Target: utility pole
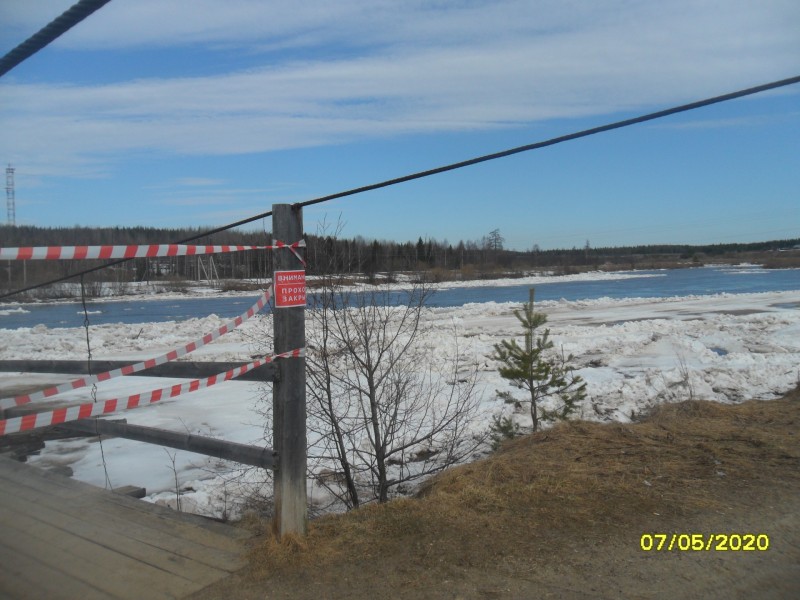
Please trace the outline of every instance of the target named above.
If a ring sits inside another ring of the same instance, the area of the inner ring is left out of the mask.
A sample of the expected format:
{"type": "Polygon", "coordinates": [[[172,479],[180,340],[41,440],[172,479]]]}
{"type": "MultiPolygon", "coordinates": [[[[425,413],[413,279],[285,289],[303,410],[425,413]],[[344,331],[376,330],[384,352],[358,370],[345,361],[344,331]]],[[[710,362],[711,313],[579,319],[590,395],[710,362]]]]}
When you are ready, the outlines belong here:
{"type": "MultiPolygon", "coordinates": [[[[305,357],[280,359],[277,363],[277,372],[273,387],[273,447],[278,456],[277,467],[274,478],[274,509],[273,532],[279,539],[286,534],[305,535],[307,528],[307,479],[306,388],[305,357]]],[[[282,353],[305,347],[305,267],[294,253],[287,249],[278,249],[273,252],[274,265],[273,284],[275,295],[273,315],[275,354],[282,353]],[[287,304],[279,287],[281,279],[302,282],[293,289],[291,299],[287,304]]],[[[286,204],[274,204],[272,212],[273,225],[272,240],[290,244],[303,239],[302,208],[286,204]]],[[[304,248],[297,248],[299,255],[304,258],[304,248]]]]}
{"type": "MultiPolygon", "coordinates": [[[[6,170],[6,181],[7,203],[7,224],[11,226],[15,226],[15,201],[14,178],[14,168],[9,164],[6,170]]],[[[8,278],[8,282],[10,285],[12,278],[12,272],[11,261],[8,261],[7,270],[8,278]]],[[[25,275],[26,275],[25,263],[23,263],[23,268],[25,275]]],[[[26,276],[24,278],[26,281],[26,276]]]]}
{"type": "Polygon", "coordinates": [[[6,170],[6,181],[7,203],[7,224],[15,227],[15,199],[14,176],[15,169],[9,164],[6,170]]]}

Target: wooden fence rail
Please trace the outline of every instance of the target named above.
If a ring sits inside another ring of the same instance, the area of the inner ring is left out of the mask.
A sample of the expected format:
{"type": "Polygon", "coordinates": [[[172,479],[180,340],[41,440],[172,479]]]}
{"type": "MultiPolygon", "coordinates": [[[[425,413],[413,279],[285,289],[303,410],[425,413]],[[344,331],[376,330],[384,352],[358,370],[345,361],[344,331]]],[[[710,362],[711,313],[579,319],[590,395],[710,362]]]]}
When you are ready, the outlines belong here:
{"type": "Polygon", "coordinates": [[[75,432],[84,435],[95,435],[104,434],[142,442],[155,444],[188,451],[267,469],[274,469],[276,462],[275,454],[271,448],[253,446],[192,434],[187,432],[181,433],[162,429],[129,424],[125,422],[100,419],[78,420],[56,428],[70,433],[75,432]]]}
{"type": "MultiPolygon", "coordinates": [[[[167,377],[193,379],[205,378],[239,367],[241,362],[179,362],[175,361],[161,364],[132,375],[139,377],[167,377]]],[[[91,374],[86,360],[0,360],[0,372],[50,373],[59,374],[91,374]]],[[[270,382],[274,380],[276,371],[276,363],[268,363],[237,377],[238,381],[261,381],[270,382]]],[[[129,365],[131,361],[92,360],[91,373],[99,373],[119,369],[129,365]]]]}
{"type": "MultiPolygon", "coordinates": [[[[301,356],[267,364],[241,376],[241,380],[273,382],[273,449],[256,447],[194,435],[100,419],[85,419],[57,426],[60,431],[93,435],[105,434],[199,453],[274,470],[275,512],[272,531],[279,537],[288,534],[305,535],[307,527],[307,454],[305,357],[301,356]]],[[[301,282],[293,293],[296,303],[282,308],[277,301],[274,313],[274,353],[278,354],[305,348],[305,249],[303,244],[289,252],[284,251],[276,253],[274,263],[276,272],[290,272],[301,282]]],[[[169,377],[198,379],[212,376],[239,366],[239,363],[207,362],[168,362],[135,374],[139,376],[169,377]]],[[[77,374],[90,374],[88,361],[50,360],[0,360],[0,371],[77,374]]],[[[273,239],[297,241],[303,239],[302,207],[276,203],[273,207],[273,239]]],[[[91,362],[91,371],[95,373],[109,371],[127,366],[129,362],[101,360],[91,362]]],[[[6,409],[4,418],[41,407],[27,405],[6,409]]]]}

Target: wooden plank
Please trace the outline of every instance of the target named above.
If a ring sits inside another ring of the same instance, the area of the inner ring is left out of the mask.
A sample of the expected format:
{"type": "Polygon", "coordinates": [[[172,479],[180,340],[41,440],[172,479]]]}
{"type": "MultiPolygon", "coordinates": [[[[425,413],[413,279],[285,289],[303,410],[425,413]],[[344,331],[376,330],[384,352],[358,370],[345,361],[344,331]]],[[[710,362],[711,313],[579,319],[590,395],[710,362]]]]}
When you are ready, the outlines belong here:
{"type": "Polygon", "coordinates": [[[231,527],[178,513],[41,471],[31,466],[0,459],[0,562],[3,566],[3,575],[0,579],[0,598],[179,598],[202,588],[245,565],[243,538],[249,535],[231,527]]]}
{"type": "Polygon", "coordinates": [[[143,487],[131,485],[125,485],[127,486],[118,487],[114,489],[114,493],[120,494],[134,498],[139,499],[146,497],[147,493],[146,489],[143,487]]]}
{"type": "Polygon", "coordinates": [[[168,528],[180,531],[180,535],[192,540],[199,544],[205,544],[211,535],[214,547],[220,547],[224,544],[231,549],[237,549],[241,547],[240,542],[251,537],[250,532],[197,515],[176,511],[168,507],[162,506],[147,502],[135,500],[122,495],[107,492],[103,506],[114,506],[113,510],[119,514],[123,514],[125,518],[136,518],[134,513],[142,513],[148,515],[154,526],[161,530],[168,528]]]}
{"type": "Polygon", "coordinates": [[[5,599],[24,600],[73,600],[77,598],[84,600],[107,600],[111,597],[108,593],[73,578],[68,573],[41,563],[35,558],[29,556],[17,548],[10,548],[1,543],[8,537],[4,534],[0,539],[0,563],[2,567],[2,577],[0,577],[0,597],[5,599]]]}
{"type": "MultiPolygon", "coordinates": [[[[53,492],[53,486],[59,487],[58,479],[52,483],[48,482],[48,478],[66,479],[65,477],[52,474],[44,471],[37,476],[31,477],[25,477],[26,472],[21,469],[37,469],[33,467],[4,458],[0,462],[0,485],[4,489],[15,486],[29,487],[43,493],[53,492]]],[[[58,491],[58,496],[64,499],[74,498],[86,493],[81,486],[63,486],[64,489],[58,491]]]]}
{"type": "Polygon", "coordinates": [[[58,496],[67,497],[78,497],[86,495],[106,494],[105,502],[133,511],[146,513],[152,517],[157,517],[176,527],[185,524],[190,531],[203,529],[233,540],[241,540],[251,537],[250,533],[200,516],[187,513],[179,513],[180,519],[173,519],[176,512],[169,508],[139,501],[101,489],[83,482],[15,461],[0,458],[0,480],[5,479],[14,484],[33,488],[45,492],[54,492],[50,486],[58,486],[58,496]]]}
{"type": "Polygon", "coordinates": [[[164,569],[154,566],[127,554],[129,547],[118,539],[101,538],[96,543],[46,523],[17,514],[15,519],[2,519],[3,530],[15,536],[19,550],[37,559],[37,563],[68,573],[70,578],[99,589],[112,597],[131,598],[173,597],[186,594],[199,589],[220,578],[224,573],[212,573],[213,569],[207,569],[204,575],[200,568],[193,569],[185,564],[166,564],[164,569]],[[17,523],[8,523],[13,520],[17,523]]]}
{"type": "MultiPolygon", "coordinates": [[[[97,532],[102,533],[104,527],[124,531],[132,538],[150,545],[159,545],[169,551],[180,553],[191,552],[200,560],[227,570],[235,570],[243,565],[241,540],[248,536],[229,526],[208,528],[204,525],[218,526],[222,525],[196,516],[179,513],[162,507],[106,492],[90,486],[83,488],[68,486],[59,489],[47,484],[42,485],[42,480],[31,476],[27,481],[19,482],[12,488],[14,497],[28,505],[42,519],[50,519],[55,524],[84,519],[89,515],[95,516],[102,525],[97,532]]],[[[0,504],[6,507],[15,504],[10,490],[0,504]]]]}
{"type": "Polygon", "coordinates": [[[51,531],[54,540],[64,537],[70,538],[72,543],[82,540],[111,549],[115,552],[146,565],[178,575],[184,573],[205,581],[207,573],[214,575],[210,581],[214,581],[225,571],[235,570],[229,567],[243,567],[241,557],[222,549],[187,541],[180,537],[150,526],[140,518],[136,520],[128,520],[117,516],[95,504],[78,511],[72,506],[55,506],[51,502],[37,501],[28,494],[13,494],[3,499],[4,514],[0,516],[0,522],[5,527],[14,527],[16,523],[26,523],[32,531],[43,530],[51,531]]]}

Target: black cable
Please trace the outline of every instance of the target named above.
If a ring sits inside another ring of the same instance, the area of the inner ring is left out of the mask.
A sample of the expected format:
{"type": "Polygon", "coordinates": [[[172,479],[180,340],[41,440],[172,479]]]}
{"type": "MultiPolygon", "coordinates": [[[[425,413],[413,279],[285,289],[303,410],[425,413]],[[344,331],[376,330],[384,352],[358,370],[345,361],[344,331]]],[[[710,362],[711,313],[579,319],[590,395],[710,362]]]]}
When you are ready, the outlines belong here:
{"type": "Polygon", "coordinates": [[[546,147],[573,140],[691,110],[785,86],[800,82],[800,76],[786,79],[707,99],[698,101],[597,127],[535,143],[526,145],[503,151],[432,169],[370,185],[295,204],[294,206],[303,207],[398,184],[517,154],[546,147]]]}
{"type": "MultiPolygon", "coordinates": [[[[520,153],[534,150],[620,128],[649,121],[762,92],[800,83],[800,75],[785,79],[698,101],[593,128],[535,143],[526,145],[416,173],[294,204],[293,207],[304,207],[411,181],[520,153]]],[[[62,282],[82,275],[126,262],[134,259],[123,259],[46,282],[0,295],[0,299],[56,283],[62,282]]],[[[268,211],[197,235],[178,242],[180,244],[240,226],[271,215],[273,211],[268,211]]]]}
{"type": "Polygon", "coordinates": [[[25,41],[20,44],[0,59],[0,77],[43,48],[67,31],[82,21],[109,2],[111,0],[81,0],[25,41]]]}

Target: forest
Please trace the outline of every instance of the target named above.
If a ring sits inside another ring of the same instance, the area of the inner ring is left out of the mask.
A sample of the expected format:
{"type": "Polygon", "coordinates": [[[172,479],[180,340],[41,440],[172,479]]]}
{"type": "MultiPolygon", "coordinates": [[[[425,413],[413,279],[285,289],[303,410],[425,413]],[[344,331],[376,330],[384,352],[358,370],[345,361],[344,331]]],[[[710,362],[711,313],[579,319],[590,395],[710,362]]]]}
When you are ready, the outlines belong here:
{"type": "MultiPolygon", "coordinates": [[[[496,228],[478,240],[459,241],[455,244],[430,238],[403,242],[369,239],[359,236],[350,238],[308,234],[306,240],[307,272],[311,275],[335,273],[365,276],[371,282],[391,280],[399,273],[416,273],[421,278],[432,281],[523,276],[531,272],[576,273],[591,270],[616,270],[687,267],[720,262],[756,262],[767,267],[800,267],[800,238],[759,242],[706,245],[671,245],[667,244],[609,247],[593,247],[588,240],[583,247],[543,250],[536,245],[524,251],[506,249],[501,231],[496,228]]],[[[270,232],[231,230],[205,237],[202,229],[172,229],[141,227],[70,227],[52,228],[0,225],[0,247],[40,246],[111,245],[181,243],[195,237],[193,244],[269,245],[273,242],[270,232]]],[[[258,280],[272,277],[271,252],[248,251],[203,257],[178,257],[155,259],[136,259],[95,271],[86,276],[87,281],[125,282],[163,280],[178,282],[209,279],[232,280],[258,280]]],[[[0,286],[9,290],[69,276],[87,268],[99,267],[110,261],[9,261],[1,267],[0,286]]]]}

